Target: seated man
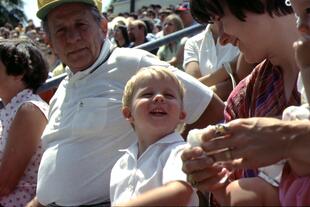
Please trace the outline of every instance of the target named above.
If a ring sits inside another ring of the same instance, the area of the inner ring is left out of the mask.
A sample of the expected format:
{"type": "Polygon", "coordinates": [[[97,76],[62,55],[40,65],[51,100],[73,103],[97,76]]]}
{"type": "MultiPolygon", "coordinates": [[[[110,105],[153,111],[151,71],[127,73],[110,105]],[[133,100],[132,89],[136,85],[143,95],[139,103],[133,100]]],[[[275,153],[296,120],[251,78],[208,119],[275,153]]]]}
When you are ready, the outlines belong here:
{"type": "Polygon", "coordinates": [[[170,68],[184,83],[187,92],[184,98],[184,106],[188,116],[186,120],[187,125],[185,132],[192,127],[200,128],[212,123],[216,123],[223,119],[223,104],[215,94],[201,83],[185,73],[159,60],[153,55],[145,51],[129,48],[119,48],[113,49],[112,43],[106,38],[107,22],[96,7],[97,0],[71,0],[69,4],[67,0],[39,0],[39,9],[37,16],[43,20],[43,24],[51,47],[67,68],[68,76],[62,81],[50,102],[49,121],[42,138],[45,149],[40,165],[38,175],[37,197],[30,205],[36,206],[40,203],[44,205],[78,206],[83,205],[98,205],[109,204],[109,190],[110,174],[112,167],[121,154],[118,150],[127,147],[134,142],[137,138],[129,123],[124,120],[121,111],[121,100],[125,84],[128,80],[139,68],[154,65],[160,65],[170,68]]]}

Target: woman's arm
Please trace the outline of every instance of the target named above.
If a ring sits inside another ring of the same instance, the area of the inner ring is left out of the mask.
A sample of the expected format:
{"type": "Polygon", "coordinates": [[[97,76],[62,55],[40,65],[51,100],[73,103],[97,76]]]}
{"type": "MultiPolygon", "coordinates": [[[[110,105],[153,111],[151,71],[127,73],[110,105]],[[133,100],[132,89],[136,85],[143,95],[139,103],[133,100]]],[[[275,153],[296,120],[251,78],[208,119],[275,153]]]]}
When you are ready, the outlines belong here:
{"type": "Polygon", "coordinates": [[[226,151],[219,152],[212,155],[216,161],[220,161],[224,162],[225,166],[229,168],[257,168],[273,164],[283,159],[287,159],[291,165],[292,169],[299,175],[310,175],[310,152],[309,148],[310,144],[310,122],[307,120],[285,121],[273,118],[249,118],[245,119],[237,119],[227,123],[227,131],[223,137],[215,137],[214,128],[210,128],[203,136],[204,143],[202,145],[203,149],[207,152],[217,151],[221,149],[230,149],[229,152],[230,156],[228,156],[226,151]]]}
{"type": "Polygon", "coordinates": [[[8,138],[3,155],[0,168],[0,197],[10,194],[15,188],[19,181],[23,175],[26,168],[33,155],[34,155],[39,144],[41,136],[46,125],[47,121],[43,113],[34,105],[30,103],[25,103],[19,108],[13,121],[10,130],[8,134],[8,138]]]}

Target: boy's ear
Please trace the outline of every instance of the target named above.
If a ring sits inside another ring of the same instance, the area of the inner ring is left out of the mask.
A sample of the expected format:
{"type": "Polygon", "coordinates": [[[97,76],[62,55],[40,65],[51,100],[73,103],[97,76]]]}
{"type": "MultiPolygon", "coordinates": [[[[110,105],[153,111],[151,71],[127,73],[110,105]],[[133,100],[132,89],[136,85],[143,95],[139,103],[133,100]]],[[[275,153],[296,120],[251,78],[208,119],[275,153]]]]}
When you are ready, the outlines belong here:
{"type": "Polygon", "coordinates": [[[127,119],[125,120],[128,120],[131,124],[133,120],[130,109],[128,106],[126,106],[122,108],[122,112],[123,116],[127,119]]]}
{"type": "Polygon", "coordinates": [[[186,112],[185,111],[181,111],[179,117],[181,121],[185,121],[184,120],[186,117],[186,112]]]}

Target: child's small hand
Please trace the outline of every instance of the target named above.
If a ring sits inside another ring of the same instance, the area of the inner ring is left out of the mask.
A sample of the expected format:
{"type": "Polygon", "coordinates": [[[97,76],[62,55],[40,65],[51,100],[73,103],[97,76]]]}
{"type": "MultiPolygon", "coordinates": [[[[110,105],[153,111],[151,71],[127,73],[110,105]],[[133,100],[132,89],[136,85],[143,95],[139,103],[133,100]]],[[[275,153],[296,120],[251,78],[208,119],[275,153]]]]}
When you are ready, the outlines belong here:
{"type": "Polygon", "coordinates": [[[295,56],[297,63],[301,70],[309,68],[310,70],[310,39],[306,38],[308,39],[299,40],[295,42],[293,46],[295,50],[295,56]]]}

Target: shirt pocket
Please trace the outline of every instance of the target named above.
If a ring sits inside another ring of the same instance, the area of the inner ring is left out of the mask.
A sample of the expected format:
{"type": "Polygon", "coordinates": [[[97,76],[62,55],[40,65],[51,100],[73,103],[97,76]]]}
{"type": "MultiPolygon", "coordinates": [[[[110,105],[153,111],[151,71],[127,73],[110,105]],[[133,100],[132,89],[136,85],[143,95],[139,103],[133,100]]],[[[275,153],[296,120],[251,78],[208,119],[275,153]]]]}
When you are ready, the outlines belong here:
{"type": "Polygon", "coordinates": [[[78,102],[76,107],[77,107],[73,116],[72,127],[72,134],[78,137],[85,135],[89,138],[92,134],[97,137],[101,135],[103,132],[108,119],[107,114],[108,114],[109,106],[114,102],[107,98],[86,98],[78,102]]]}

